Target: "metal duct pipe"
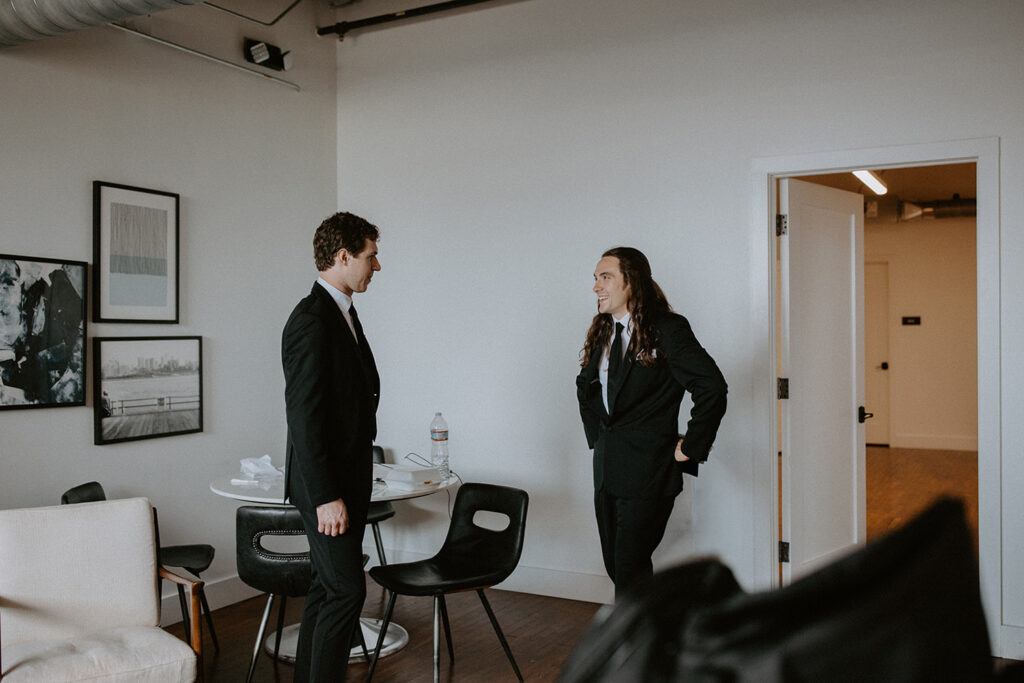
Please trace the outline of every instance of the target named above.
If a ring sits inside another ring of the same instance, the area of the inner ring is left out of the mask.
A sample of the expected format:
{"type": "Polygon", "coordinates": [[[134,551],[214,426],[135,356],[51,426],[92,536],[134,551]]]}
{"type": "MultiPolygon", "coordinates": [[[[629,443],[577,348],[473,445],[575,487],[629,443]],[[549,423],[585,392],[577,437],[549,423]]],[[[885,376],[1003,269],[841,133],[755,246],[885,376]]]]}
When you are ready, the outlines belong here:
{"type": "Polygon", "coordinates": [[[900,220],[905,221],[919,218],[926,219],[938,219],[962,217],[976,217],[976,198],[962,199],[957,195],[951,200],[938,200],[918,203],[902,202],[900,220]]]}
{"type": "Polygon", "coordinates": [[[166,9],[195,4],[202,0],[0,0],[0,47],[12,45],[122,20],[130,17],[147,15],[166,9]]]}
{"type": "Polygon", "coordinates": [[[941,200],[914,202],[907,202],[894,195],[887,195],[865,199],[865,218],[894,223],[922,219],[939,219],[976,216],[976,198],[960,198],[959,194],[948,200],[941,200]]]}
{"type": "Polygon", "coordinates": [[[400,20],[468,6],[490,1],[491,0],[448,0],[446,1],[407,10],[390,13],[353,21],[343,21],[330,26],[317,27],[317,35],[321,36],[335,33],[339,35],[339,40],[343,39],[346,33],[351,30],[388,23],[400,20]]]}

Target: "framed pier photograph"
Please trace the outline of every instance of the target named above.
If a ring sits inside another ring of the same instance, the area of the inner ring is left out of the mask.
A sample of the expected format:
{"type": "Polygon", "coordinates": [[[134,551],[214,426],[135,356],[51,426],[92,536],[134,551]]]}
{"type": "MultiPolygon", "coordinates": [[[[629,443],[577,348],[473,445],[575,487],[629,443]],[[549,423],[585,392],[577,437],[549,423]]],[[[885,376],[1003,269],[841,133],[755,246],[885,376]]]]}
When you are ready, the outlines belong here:
{"type": "Polygon", "coordinates": [[[97,445],[201,432],[203,428],[202,378],[202,338],[197,336],[171,337],[120,337],[94,338],[94,440],[97,445]]]}

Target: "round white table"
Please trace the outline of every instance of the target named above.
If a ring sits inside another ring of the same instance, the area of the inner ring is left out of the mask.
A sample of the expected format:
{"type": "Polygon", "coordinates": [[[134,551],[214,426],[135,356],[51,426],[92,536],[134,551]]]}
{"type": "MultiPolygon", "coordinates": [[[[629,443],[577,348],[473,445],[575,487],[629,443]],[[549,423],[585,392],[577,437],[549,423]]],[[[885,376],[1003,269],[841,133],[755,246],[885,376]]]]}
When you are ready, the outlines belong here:
{"type": "MultiPolygon", "coordinates": [[[[220,477],[212,481],[209,488],[215,494],[240,501],[265,505],[290,506],[284,496],[284,478],[248,480],[241,475],[220,477]]],[[[460,481],[455,473],[436,485],[407,490],[388,486],[385,482],[375,480],[371,498],[373,502],[405,500],[430,495],[450,488],[460,481]]],[[[383,658],[398,651],[408,643],[408,631],[392,621],[388,627],[380,654],[383,658]]],[[[281,629],[281,642],[277,657],[281,661],[294,662],[300,624],[292,624],[281,629]]],[[[360,618],[360,624],[367,648],[372,650],[378,640],[382,619],[360,618]]],[[[273,657],[276,631],[267,636],[264,642],[264,650],[273,657]]],[[[362,659],[363,655],[361,646],[355,646],[350,653],[350,661],[362,659]]]]}

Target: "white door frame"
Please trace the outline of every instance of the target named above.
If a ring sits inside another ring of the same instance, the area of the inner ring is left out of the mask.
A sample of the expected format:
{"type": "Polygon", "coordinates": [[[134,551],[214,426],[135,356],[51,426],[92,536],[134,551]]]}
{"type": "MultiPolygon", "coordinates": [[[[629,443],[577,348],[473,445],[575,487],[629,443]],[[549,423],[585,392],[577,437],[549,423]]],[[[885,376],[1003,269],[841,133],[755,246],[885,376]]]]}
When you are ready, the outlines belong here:
{"type": "Polygon", "coordinates": [[[868,340],[871,335],[881,336],[878,329],[884,334],[886,354],[882,358],[883,364],[891,361],[892,308],[890,303],[890,268],[892,260],[888,255],[874,255],[869,257],[865,251],[865,275],[864,279],[865,297],[865,408],[876,416],[865,423],[865,442],[870,445],[872,441],[869,435],[874,431],[877,437],[882,418],[885,428],[884,445],[892,446],[892,423],[891,374],[888,370],[884,371],[885,394],[884,403],[880,407],[875,403],[881,392],[869,392],[869,387],[874,386],[870,380],[870,373],[877,368],[872,368],[869,362],[868,351],[868,340]],[[884,322],[874,325],[868,321],[868,298],[869,266],[883,266],[886,274],[885,293],[884,322]]]}
{"type": "Polygon", "coordinates": [[[860,168],[880,169],[971,162],[977,163],[978,431],[979,535],[982,598],[995,655],[1002,656],[1003,643],[1021,639],[1020,628],[1003,625],[1001,565],[1001,453],[999,139],[994,137],[921,144],[759,158],[752,160],[751,245],[750,279],[753,327],[757,332],[753,362],[755,443],[763,453],[755,459],[754,524],[756,543],[754,573],[759,590],[779,586],[778,553],[778,438],[776,310],[776,263],[775,216],[777,212],[776,182],[777,178],[847,171],[860,168]]]}

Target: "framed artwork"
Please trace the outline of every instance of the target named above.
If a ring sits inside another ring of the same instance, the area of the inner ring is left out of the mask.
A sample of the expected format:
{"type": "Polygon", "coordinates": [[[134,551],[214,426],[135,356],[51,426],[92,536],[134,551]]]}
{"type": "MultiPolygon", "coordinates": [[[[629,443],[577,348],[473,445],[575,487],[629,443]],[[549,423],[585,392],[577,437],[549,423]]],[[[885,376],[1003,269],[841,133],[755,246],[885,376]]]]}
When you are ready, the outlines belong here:
{"type": "Polygon", "coordinates": [[[88,264],[84,262],[0,254],[0,409],[85,406],[86,285],[88,264]]]}
{"type": "Polygon", "coordinates": [[[113,337],[93,339],[94,395],[94,441],[97,445],[199,432],[203,430],[202,373],[202,338],[197,336],[173,337],[113,337]]]}
{"type": "Polygon", "coordinates": [[[93,320],[99,322],[178,323],[179,318],[178,293],[179,195],[171,193],[103,182],[94,180],[94,234],[93,243],[94,287],[93,320]]]}

